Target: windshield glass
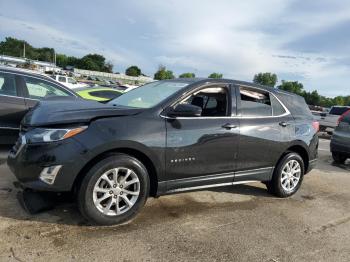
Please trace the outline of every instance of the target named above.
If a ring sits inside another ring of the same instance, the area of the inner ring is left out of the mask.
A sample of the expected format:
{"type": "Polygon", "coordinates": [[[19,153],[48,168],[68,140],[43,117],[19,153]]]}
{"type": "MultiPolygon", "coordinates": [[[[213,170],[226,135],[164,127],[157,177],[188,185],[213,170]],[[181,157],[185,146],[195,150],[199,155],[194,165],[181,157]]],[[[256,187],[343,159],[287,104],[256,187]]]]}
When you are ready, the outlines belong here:
{"type": "Polygon", "coordinates": [[[150,108],[158,104],[176,92],[188,85],[188,83],[171,81],[157,81],[141,86],[126,93],[109,102],[111,104],[130,107],[141,108],[150,108]]]}

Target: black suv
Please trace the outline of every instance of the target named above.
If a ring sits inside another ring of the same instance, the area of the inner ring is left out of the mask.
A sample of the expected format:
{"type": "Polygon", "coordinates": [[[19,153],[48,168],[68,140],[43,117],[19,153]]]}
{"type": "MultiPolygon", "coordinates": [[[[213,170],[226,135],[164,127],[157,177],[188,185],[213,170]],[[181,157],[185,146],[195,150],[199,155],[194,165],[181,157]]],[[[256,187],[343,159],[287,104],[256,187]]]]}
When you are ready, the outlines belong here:
{"type": "Polygon", "coordinates": [[[8,164],[17,178],[25,188],[48,191],[76,191],[78,205],[82,214],[91,221],[100,224],[113,224],[125,222],[133,217],[145,203],[147,197],[198,189],[260,181],[264,182],[270,192],[280,197],[286,197],[295,193],[300,186],[304,175],[314,167],[317,156],[318,140],[317,135],[318,123],[313,121],[313,117],[302,97],[276,89],[239,81],[206,79],[177,79],[149,83],[122,95],[106,104],[100,104],[74,99],[57,99],[49,102],[43,101],[23,118],[20,136],[8,159],[8,164]]]}
{"type": "Polygon", "coordinates": [[[342,114],[338,121],[338,124],[333,133],[331,140],[330,146],[333,158],[336,163],[342,164],[347,160],[345,159],[350,158],[350,110],[349,110],[342,114]]]}
{"type": "Polygon", "coordinates": [[[32,71],[8,67],[0,67],[0,155],[3,147],[6,151],[7,146],[13,146],[17,139],[21,120],[28,111],[28,110],[36,105],[38,101],[49,96],[76,96],[76,94],[55,81],[51,78],[42,74],[32,71]]]}

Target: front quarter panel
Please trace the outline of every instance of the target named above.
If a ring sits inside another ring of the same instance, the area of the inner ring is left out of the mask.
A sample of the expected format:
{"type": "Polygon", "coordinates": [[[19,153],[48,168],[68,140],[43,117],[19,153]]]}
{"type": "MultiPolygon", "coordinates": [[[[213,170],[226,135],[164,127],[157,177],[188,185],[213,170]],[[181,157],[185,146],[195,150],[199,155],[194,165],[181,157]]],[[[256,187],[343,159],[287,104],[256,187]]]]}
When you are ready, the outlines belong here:
{"type": "Polygon", "coordinates": [[[99,119],[92,122],[88,128],[88,131],[83,133],[75,138],[79,141],[86,147],[87,153],[86,160],[88,162],[104,152],[121,149],[129,149],[136,150],[146,155],[150,158],[154,165],[158,174],[163,174],[164,170],[164,157],[165,139],[166,135],[165,130],[165,124],[163,119],[145,116],[127,116],[123,117],[115,117],[99,119]]]}

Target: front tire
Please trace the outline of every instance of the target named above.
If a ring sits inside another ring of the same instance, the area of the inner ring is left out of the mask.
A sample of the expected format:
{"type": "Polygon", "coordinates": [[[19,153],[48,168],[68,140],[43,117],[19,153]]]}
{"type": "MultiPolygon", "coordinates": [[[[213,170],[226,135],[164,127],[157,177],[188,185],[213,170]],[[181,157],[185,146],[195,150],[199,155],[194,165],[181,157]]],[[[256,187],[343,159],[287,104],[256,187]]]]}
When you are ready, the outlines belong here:
{"type": "Polygon", "coordinates": [[[267,183],[267,187],[269,192],[278,197],[284,198],[292,195],[297,192],[301,185],[305,171],[304,166],[304,162],[300,155],[296,153],[292,152],[285,155],[279,162],[275,168],[272,180],[267,183]]]}
{"type": "Polygon", "coordinates": [[[147,170],[143,164],[135,158],[125,154],[116,154],[105,158],[93,166],[83,179],[78,194],[78,207],[83,216],[93,224],[106,225],[122,224],[129,221],[136,216],[136,215],[144,205],[148,197],[150,184],[147,170]]]}

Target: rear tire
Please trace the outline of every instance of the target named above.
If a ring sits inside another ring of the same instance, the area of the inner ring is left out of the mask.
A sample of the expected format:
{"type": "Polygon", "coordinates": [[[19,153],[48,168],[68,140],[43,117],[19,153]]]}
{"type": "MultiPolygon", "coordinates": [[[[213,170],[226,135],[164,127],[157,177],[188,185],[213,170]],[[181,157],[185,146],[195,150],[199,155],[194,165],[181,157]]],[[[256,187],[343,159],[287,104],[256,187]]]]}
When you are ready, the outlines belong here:
{"type": "Polygon", "coordinates": [[[149,192],[149,177],[145,166],[135,158],[125,154],[116,154],[105,158],[93,166],[84,178],[79,189],[77,201],[79,209],[83,216],[93,224],[104,225],[108,225],[121,224],[129,221],[136,216],[136,215],[144,205],[147,199],[149,192]]]}
{"type": "Polygon", "coordinates": [[[275,168],[273,175],[272,180],[267,183],[267,188],[270,193],[278,197],[284,198],[292,195],[297,192],[301,185],[305,171],[304,166],[304,162],[300,155],[296,153],[292,152],[285,155],[278,163],[275,168]]]}
{"type": "Polygon", "coordinates": [[[346,160],[348,158],[340,153],[332,152],[332,157],[335,163],[341,164],[345,164],[344,163],[346,160]]]}

